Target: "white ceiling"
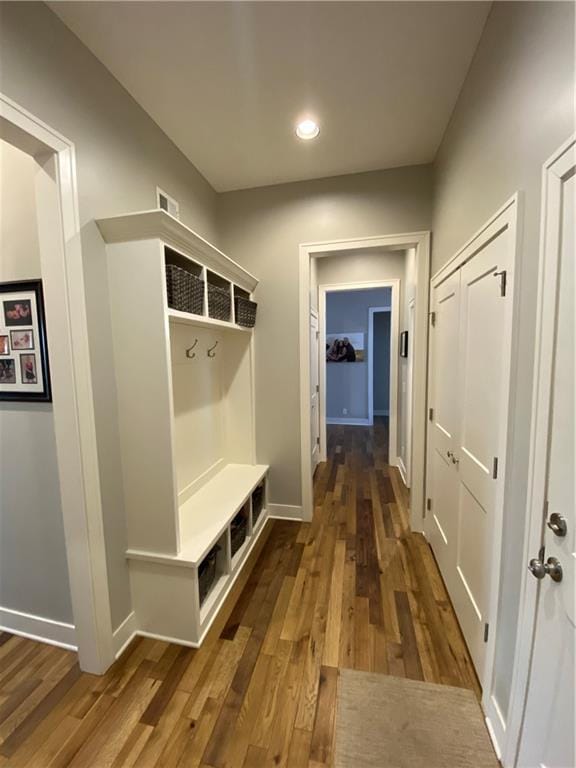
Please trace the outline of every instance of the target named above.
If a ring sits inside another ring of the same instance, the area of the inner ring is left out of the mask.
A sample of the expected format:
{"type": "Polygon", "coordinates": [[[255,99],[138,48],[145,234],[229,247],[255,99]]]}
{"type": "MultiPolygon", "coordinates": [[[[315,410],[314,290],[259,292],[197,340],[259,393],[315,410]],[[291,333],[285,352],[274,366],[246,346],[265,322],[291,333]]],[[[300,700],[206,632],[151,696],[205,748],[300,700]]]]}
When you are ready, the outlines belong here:
{"type": "Polygon", "coordinates": [[[429,162],[433,160],[481,34],[491,3],[475,2],[54,2],[49,5],[115,76],[219,192],[227,190],[429,162]],[[320,138],[310,142],[299,141],[292,130],[299,117],[313,115],[321,125],[320,138]]]}

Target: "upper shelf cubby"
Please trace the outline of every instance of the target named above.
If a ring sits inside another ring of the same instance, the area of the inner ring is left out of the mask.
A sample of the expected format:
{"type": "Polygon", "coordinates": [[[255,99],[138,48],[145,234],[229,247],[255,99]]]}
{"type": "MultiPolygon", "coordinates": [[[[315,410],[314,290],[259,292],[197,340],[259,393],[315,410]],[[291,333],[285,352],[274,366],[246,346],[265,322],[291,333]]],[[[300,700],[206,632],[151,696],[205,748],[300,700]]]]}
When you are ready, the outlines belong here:
{"type": "Polygon", "coordinates": [[[181,255],[217,274],[248,293],[253,293],[259,281],[249,272],[187,226],[163,210],[155,209],[147,211],[126,214],[97,220],[97,224],[104,241],[108,244],[158,239],[181,255]]]}

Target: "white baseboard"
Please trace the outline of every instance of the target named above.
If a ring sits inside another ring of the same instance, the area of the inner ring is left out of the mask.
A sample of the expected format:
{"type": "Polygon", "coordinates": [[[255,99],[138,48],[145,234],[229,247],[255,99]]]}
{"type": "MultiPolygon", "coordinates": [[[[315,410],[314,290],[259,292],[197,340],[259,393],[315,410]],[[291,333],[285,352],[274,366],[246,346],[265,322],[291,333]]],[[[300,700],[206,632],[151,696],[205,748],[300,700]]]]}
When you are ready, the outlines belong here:
{"type": "Polygon", "coordinates": [[[64,648],[70,650],[77,651],[77,643],[75,625],[69,624],[21,612],[11,609],[0,607],[0,630],[16,635],[64,648]]]}
{"type": "Polygon", "coordinates": [[[303,511],[302,506],[298,506],[279,504],[270,504],[268,506],[268,517],[275,519],[283,519],[299,521],[303,521],[303,511]]]}
{"type": "Polygon", "coordinates": [[[404,484],[404,485],[408,487],[407,482],[407,471],[402,457],[397,457],[396,465],[399,471],[404,484]]]}
{"type": "Polygon", "coordinates": [[[331,417],[326,417],[326,424],[337,425],[357,425],[370,426],[372,422],[367,418],[331,417]]]}
{"type": "Polygon", "coordinates": [[[137,625],[135,612],[133,610],[113,632],[113,648],[116,660],[118,659],[130,643],[137,633],[137,625]]]}
{"type": "Polygon", "coordinates": [[[373,412],[375,416],[389,416],[389,410],[374,410],[373,412]]]}

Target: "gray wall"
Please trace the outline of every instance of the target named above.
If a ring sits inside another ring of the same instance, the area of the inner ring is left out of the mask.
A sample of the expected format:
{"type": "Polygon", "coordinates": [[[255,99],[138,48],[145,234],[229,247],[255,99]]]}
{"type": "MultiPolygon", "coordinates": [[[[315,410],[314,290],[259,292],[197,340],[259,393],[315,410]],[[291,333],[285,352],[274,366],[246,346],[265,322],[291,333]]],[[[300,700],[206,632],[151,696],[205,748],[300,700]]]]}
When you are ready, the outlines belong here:
{"type": "Polygon", "coordinates": [[[379,289],[348,291],[336,291],[326,294],[326,335],[359,332],[364,334],[364,361],[352,363],[326,363],[326,418],[338,418],[367,419],[369,414],[368,395],[368,351],[369,307],[389,306],[391,301],[391,289],[379,289]],[[342,412],[347,409],[347,416],[342,412]]]}
{"type": "Polygon", "coordinates": [[[0,88],[4,93],[73,141],[76,147],[79,201],[87,298],[91,357],[93,368],[97,433],[113,627],[117,626],[131,610],[128,574],[125,558],[125,532],[114,376],[112,365],[108,292],[103,243],[93,220],[101,217],[156,207],[156,184],[180,201],[181,220],[209,239],[216,238],[215,213],[216,196],[212,188],[112,76],[45,5],[34,3],[1,3],[0,8],[0,88]]]}
{"type": "Polygon", "coordinates": [[[517,190],[521,191],[523,215],[520,233],[519,334],[516,345],[517,385],[513,415],[513,463],[511,474],[512,501],[505,513],[502,584],[495,672],[496,698],[503,714],[508,708],[519,599],[520,578],[527,564],[522,561],[534,349],[534,309],[536,297],[542,163],[574,132],[574,4],[553,2],[531,3],[499,2],[493,5],[486,27],[437,159],[435,192],[433,263],[436,270],[517,190]]]}
{"type": "Polygon", "coordinates": [[[390,403],[390,347],[391,317],[390,312],[374,313],[373,343],[374,347],[373,382],[373,404],[375,413],[379,411],[388,414],[390,403]]]}
{"type": "MultiPolygon", "coordinates": [[[[60,494],[52,404],[2,402],[0,406],[0,608],[6,608],[65,623],[73,623],[60,494]]],[[[41,272],[36,215],[33,159],[0,139],[0,282],[41,278],[41,272]]]]}
{"type": "MultiPolygon", "coordinates": [[[[300,243],[424,230],[431,227],[431,205],[432,174],[430,166],[418,166],[228,193],[219,196],[219,223],[222,247],[262,280],[256,295],[259,305],[259,317],[255,335],[258,459],[271,464],[271,502],[301,505],[299,420],[286,415],[299,413],[298,269],[300,243]]],[[[366,279],[352,277],[348,270],[347,280],[366,279]]]]}

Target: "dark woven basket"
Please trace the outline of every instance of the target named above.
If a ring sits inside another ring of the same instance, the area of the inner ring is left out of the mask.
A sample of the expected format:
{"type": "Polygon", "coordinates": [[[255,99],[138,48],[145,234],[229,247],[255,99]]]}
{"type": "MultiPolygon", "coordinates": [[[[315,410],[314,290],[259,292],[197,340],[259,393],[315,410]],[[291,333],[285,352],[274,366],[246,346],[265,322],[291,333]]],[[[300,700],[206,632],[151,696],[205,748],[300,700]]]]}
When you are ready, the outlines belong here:
{"type": "Polygon", "coordinates": [[[227,321],[231,321],[231,306],[230,291],[208,282],[208,311],[209,317],[220,320],[227,321]]]}
{"type": "Polygon", "coordinates": [[[230,527],[231,537],[231,555],[233,556],[240,548],[246,539],[247,531],[247,518],[243,513],[239,513],[232,522],[230,527]]]}
{"type": "Polygon", "coordinates": [[[198,567],[199,591],[200,604],[203,603],[215,581],[216,575],[217,554],[220,548],[219,545],[215,545],[198,567]]]}
{"type": "Polygon", "coordinates": [[[238,295],[235,299],[235,316],[236,324],[245,327],[254,327],[256,319],[257,303],[238,295]]]}
{"type": "Polygon", "coordinates": [[[256,523],[262,511],[264,502],[264,483],[262,483],[255,488],[252,494],[252,517],[253,525],[256,523]]]}
{"type": "Polygon", "coordinates": [[[184,269],[175,265],[170,264],[166,264],[166,282],[168,306],[174,309],[194,314],[202,315],[204,306],[204,281],[200,278],[184,269]]]}

